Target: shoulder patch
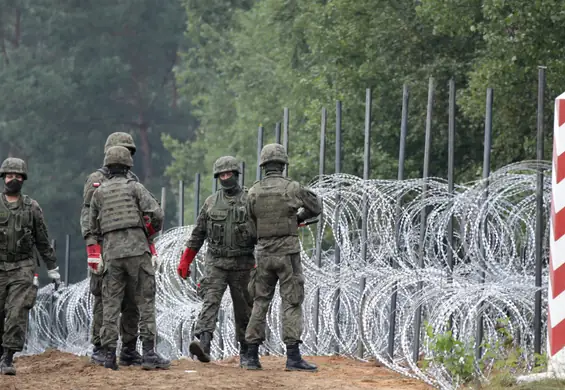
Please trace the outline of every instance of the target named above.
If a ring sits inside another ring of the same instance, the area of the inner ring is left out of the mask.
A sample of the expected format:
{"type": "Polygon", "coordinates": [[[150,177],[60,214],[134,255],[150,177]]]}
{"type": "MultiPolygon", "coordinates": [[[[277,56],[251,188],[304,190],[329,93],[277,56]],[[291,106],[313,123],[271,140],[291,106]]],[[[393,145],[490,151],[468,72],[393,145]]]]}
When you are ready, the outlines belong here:
{"type": "Polygon", "coordinates": [[[99,182],[95,182],[91,185],[96,188],[100,186],[102,184],[99,182]]]}

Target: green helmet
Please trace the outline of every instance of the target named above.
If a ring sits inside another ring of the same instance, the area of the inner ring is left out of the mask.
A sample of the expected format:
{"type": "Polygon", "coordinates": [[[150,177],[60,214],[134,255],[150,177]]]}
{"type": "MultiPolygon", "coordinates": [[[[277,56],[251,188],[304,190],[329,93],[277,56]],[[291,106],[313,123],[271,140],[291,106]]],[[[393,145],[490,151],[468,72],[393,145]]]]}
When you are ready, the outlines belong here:
{"type": "Polygon", "coordinates": [[[107,153],[108,149],[113,146],[121,146],[126,148],[130,150],[132,156],[136,151],[136,147],[132,137],[130,134],[123,132],[115,132],[111,134],[107,138],[104,149],[104,153],[107,153]]]}
{"type": "Polygon", "coordinates": [[[235,172],[240,175],[241,173],[240,167],[238,161],[235,157],[229,156],[223,156],[218,158],[214,164],[213,171],[214,178],[217,178],[221,173],[228,172],[235,172]]]}
{"type": "Polygon", "coordinates": [[[126,166],[130,168],[133,166],[133,160],[130,151],[126,148],[122,146],[111,146],[106,152],[104,160],[104,166],[108,166],[114,164],[118,164],[126,166]]]}
{"type": "Polygon", "coordinates": [[[4,177],[7,173],[21,174],[26,181],[28,172],[26,163],[22,159],[10,157],[3,161],[0,167],[0,177],[4,177]]]}
{"type": "Polygon", "coordinates": [[[261,151],[260,158],[260,167],[269,162],[274,162],[281,163],[287,165],[288,163],[288,156],[285,149],[282,145],[277,143],[265,145],[261,151]]]}

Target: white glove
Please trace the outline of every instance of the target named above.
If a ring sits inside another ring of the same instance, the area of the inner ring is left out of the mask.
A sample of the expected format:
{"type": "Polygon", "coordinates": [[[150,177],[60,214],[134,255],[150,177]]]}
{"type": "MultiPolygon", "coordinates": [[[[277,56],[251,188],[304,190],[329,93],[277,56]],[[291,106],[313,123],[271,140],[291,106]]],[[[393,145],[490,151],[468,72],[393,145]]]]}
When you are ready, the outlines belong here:
{"type": "Polygon", "coordinates": [[[53,280],[55,280],[58,282],[60,282],[61,277],[59,271],[59,267],[54,268],[56,269],[48,270],[48,277],[53,280]]]}
{"type": "Polygon", "coordinates": [[[156,269],[158,267],[159,261],[159,257],[157,255],[153,255],[151,259],[153,268],[156,269]]]}
{"type": "Polygon", "coordinates": [[[88,261],[88,266],[91,273],[98,275],[102,274],[104,270],[104,262],[102,257],[90,257],[86,260],[88,261]]]}

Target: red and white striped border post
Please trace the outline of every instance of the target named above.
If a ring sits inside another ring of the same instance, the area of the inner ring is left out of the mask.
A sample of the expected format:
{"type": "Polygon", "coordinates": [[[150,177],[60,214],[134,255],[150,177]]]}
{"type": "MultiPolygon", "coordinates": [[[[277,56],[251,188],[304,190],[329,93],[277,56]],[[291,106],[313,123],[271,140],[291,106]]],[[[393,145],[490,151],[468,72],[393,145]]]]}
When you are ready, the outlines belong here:
{"type": "Polygon", "coordinates": [[[565,375],[565,92],[555,99],[553,160],[552,165],[552,189],[550,239],[549,281],[548,292],[548,343],[547,350],[549,358],[548,372],[560,376],[565,375]]]}
{"type": "Polygon", "coordinates": [[[547,339],[548,373],[535,374],[518,377],[518,382],[532,382],[548,378],[565,378],[565,92],[555,99],[552,174],[552,186],[550,232],[550,250],[548,296],[548,319],[547,323],[548,335],[547,339]]]}

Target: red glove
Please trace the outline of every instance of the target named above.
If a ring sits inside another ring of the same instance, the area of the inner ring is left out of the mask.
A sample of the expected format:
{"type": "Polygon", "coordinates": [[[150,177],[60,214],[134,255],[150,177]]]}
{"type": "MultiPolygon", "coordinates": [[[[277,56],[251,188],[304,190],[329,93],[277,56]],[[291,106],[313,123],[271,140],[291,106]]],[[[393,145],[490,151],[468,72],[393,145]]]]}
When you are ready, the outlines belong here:
{"type": "Polygon", "coordinates": [[[191,248],[187,248],[184,252],[182,256],[178,267],[177,272],[181,278],[185,279],[190,276],[191,272],[190,271],[190,265],[198,252],[191,248]]]}
{"type": "Polygon", "coordinates": [[[98,274],[102,272],[103,265],[101,255],[101,248],[99,244],[87,245],[88,267],[94,272],[92,273],[98,274]]]}
{"type": "Polygon", "coordinates": [[[148,216],[144,216],[144,218],[146,225],[145,224],[149,237],[151,237],[157,233],[157,232],[151,224],[148,216]]]}

